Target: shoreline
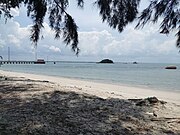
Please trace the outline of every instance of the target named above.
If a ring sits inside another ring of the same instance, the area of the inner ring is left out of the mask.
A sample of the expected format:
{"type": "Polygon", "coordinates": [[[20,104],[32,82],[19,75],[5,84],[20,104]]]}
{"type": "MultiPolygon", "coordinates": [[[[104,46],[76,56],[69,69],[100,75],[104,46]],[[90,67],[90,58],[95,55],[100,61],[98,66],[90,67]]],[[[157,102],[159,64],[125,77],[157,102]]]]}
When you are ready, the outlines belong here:
{"type": "Polygon", "coordinates": [[[99,67],[95,65],[84,65],[86,66],[80,64],[76,65],[78,68],[74,70],[72,70],[73,65],[71,65],[59,63],[51,70],[51,64],[44,65],[40,65],[26,66],[8,66],[4,65],[4,67],[0,68],[0,70],[16,72],[34,74],[44,75],[58,77],[66,78],[75,79],[86,81],[91,81],[100,83],[104,83],[116,85],[132,87],[136,87],[146,89],[162,91],[169,91],[180,92],[180,86],[177,80],[180,79],[180,74],[179,70],[167,70],[163,68],[166,65],[150,65],[128,66],[127,65],[128,69],[124,69],[127,67],[122,65],[118,65],[114,67],[110,66],[112,70],[113,71],[109,70],[109,66],[105,67],[99,67]],[[123,68],[119,72],[118,68],[123,68]],[[90,69],[91,66],[93,66],[93,70],[90,69]],[[105,70],[107,70],[107,76],[105,70]],[[143,69],[141,72],[141,68],[143,69]],[[130,72],[127,71],[130,70],[130,72]]]}
{"type": "Polygon", "coordinates": [[[132,99],[152,97],[154,96],[161,100],[162,100],[180,105],[180,93],[178,92],[173,91],[173,92],[157,90],[143,88],[137,87],[128,86],[111,84],[109,83],[105,83],[76,79],[62,77],[58,77],[45,75],[39,75],[27,73],[23,73],[17,72],[8,71],[0,70],[0,75],[11,77],[23,77],[27,79],[37,80],[42,81],[47,81],[53,83],[54,83],[58,86],[62,86],[64,87],[71,88],[68,90],[73,91],[82,94],[88,94],[97,96],[103,98],[111,98],[128,99],[132,99]]]}

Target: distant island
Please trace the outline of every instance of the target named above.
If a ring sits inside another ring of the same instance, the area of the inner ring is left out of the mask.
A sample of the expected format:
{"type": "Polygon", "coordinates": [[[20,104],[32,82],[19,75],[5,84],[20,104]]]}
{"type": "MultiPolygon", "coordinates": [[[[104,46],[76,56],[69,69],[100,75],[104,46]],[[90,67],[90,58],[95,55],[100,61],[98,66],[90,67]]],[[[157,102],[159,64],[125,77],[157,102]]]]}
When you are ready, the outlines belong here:
{"type": "Polygon", "coordinates": [[[139,64],[137,62],[133,62],[133,64],[139,64]]]}
{"type": "Polygon", "coordinates": [[[112,60],[108,59],[104,59],[101,61],[97,63],[109,63],[113,64],[114,62],[112,60]]]}

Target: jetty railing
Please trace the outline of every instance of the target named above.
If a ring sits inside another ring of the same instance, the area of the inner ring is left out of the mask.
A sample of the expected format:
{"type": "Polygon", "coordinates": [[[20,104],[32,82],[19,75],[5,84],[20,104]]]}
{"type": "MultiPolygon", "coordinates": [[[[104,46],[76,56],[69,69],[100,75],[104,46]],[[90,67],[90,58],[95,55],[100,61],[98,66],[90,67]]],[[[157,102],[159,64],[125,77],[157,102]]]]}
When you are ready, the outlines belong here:
{"type": "Polygon", "coordinates": [[[34,64],[36,62],[34,61],[0,61],[0,65],[7,64],[34,64]]]}

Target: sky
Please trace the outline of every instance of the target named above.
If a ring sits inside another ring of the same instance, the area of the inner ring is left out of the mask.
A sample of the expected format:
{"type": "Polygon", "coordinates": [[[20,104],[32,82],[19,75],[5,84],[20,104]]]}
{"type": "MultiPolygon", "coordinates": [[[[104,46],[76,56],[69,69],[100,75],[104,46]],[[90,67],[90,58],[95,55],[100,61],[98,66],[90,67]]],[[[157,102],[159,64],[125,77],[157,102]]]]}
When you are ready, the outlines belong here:
{"type": "MultiPolygon", "coordinates": [[[[68,13],[72,15],[79,28],[78,30],[79,34],[79,43],[80,53],[78,57],[72,52],[70,47],[65,45],[61,40],[54,40],[54,32],[50,29],[47,17],[45,18],[44,27],[42,33],[44,38],[38,42],[37,48],[32,44],[29,39],[30,35],[30,28],[32,24],[32,20],[26,16],[26,8],[23,7],[19,10],[13,8],[11,12],[15,18],[8,20],[6,24],[3,18],[0,19],[0,56],[3,56],[4,60],[8,60],[8,47],[10,47],[11,56],[10,59],[13,60],[35,60],[35,54],[37,51],[37,58],[53,61],[59,60],[60,61],[90,61],[94,62],[106,58],[112,59],[113,61],[120,62],[131,62],[135,61],[139,62],[158,63],[180,63],[180,53],[178,53],[178,50],[175,45],[176,41],[175,33],[173,33],[166,35],[159,34],[159,24],[154,25],[150,24],[146,25],[143,29],[138,30],[134,28],[137,22],[130,24],[126,27],[122,33],[119,33],[118,31],[108,27],[107,23],[102,23],[101,17],[99,16],[97,7],[93,6],[93,1],[85,1],[85,7],[82,9],[78,8],[76,3],[74,1],[70,0],[70,4],[68,9],[68,13]]],[[[146,6],[149,2],[144,1],[140,4],[142,8],[146,6]]]]}

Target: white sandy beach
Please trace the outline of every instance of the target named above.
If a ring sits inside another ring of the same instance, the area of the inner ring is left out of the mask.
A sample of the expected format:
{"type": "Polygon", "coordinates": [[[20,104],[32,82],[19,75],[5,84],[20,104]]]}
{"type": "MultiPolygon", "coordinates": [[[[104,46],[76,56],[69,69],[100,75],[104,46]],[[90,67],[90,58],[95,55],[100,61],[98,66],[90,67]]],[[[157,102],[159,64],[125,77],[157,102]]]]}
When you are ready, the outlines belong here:
{"type": "Polygon", "coordinates": [[[112,135],[117,134],[130,135],[139,134],[144,135],[148,134],[159,135],[159,134],[166,135],[178,135],[180,132],[180,93],[153,90],[141,88],[124,86],[86,81],[57,77],[14,72],[4,71],[0,70],[0,133],[8,135],[15,134],[23,135],[28,134],[36,134],[38,133],[50,135],[55,134],[63,135],[86,134],[103,134],[112,135]],[[158,97],[150,101],[148,97],[158,97]]]}
{"type": "Polygon", "coordinates": [[[38,80],[44,81],[48,81],[54,83],[58,86],[60,86],[68,89],[69,90],[80,93],[85,93],[98,96],[102,98],[118,98],[122,99],[141,98],[145,98],[154,96],[161,100],[163,100],[167,102],[175,103],[178,105],[180,105],[180,92],[174,92],[155,90],[147,89],[143,88],[135,87],[124,86],[111,84],[101,83],[94,82],[81,80],[65,78],[61,77],[48,76],[44,75],[39,75],[24,73],[12,72],[8,71],[4,71],[0,70],[0,74],[5,76],[16,77],[23,77],[27,79],[38,80]]]}

